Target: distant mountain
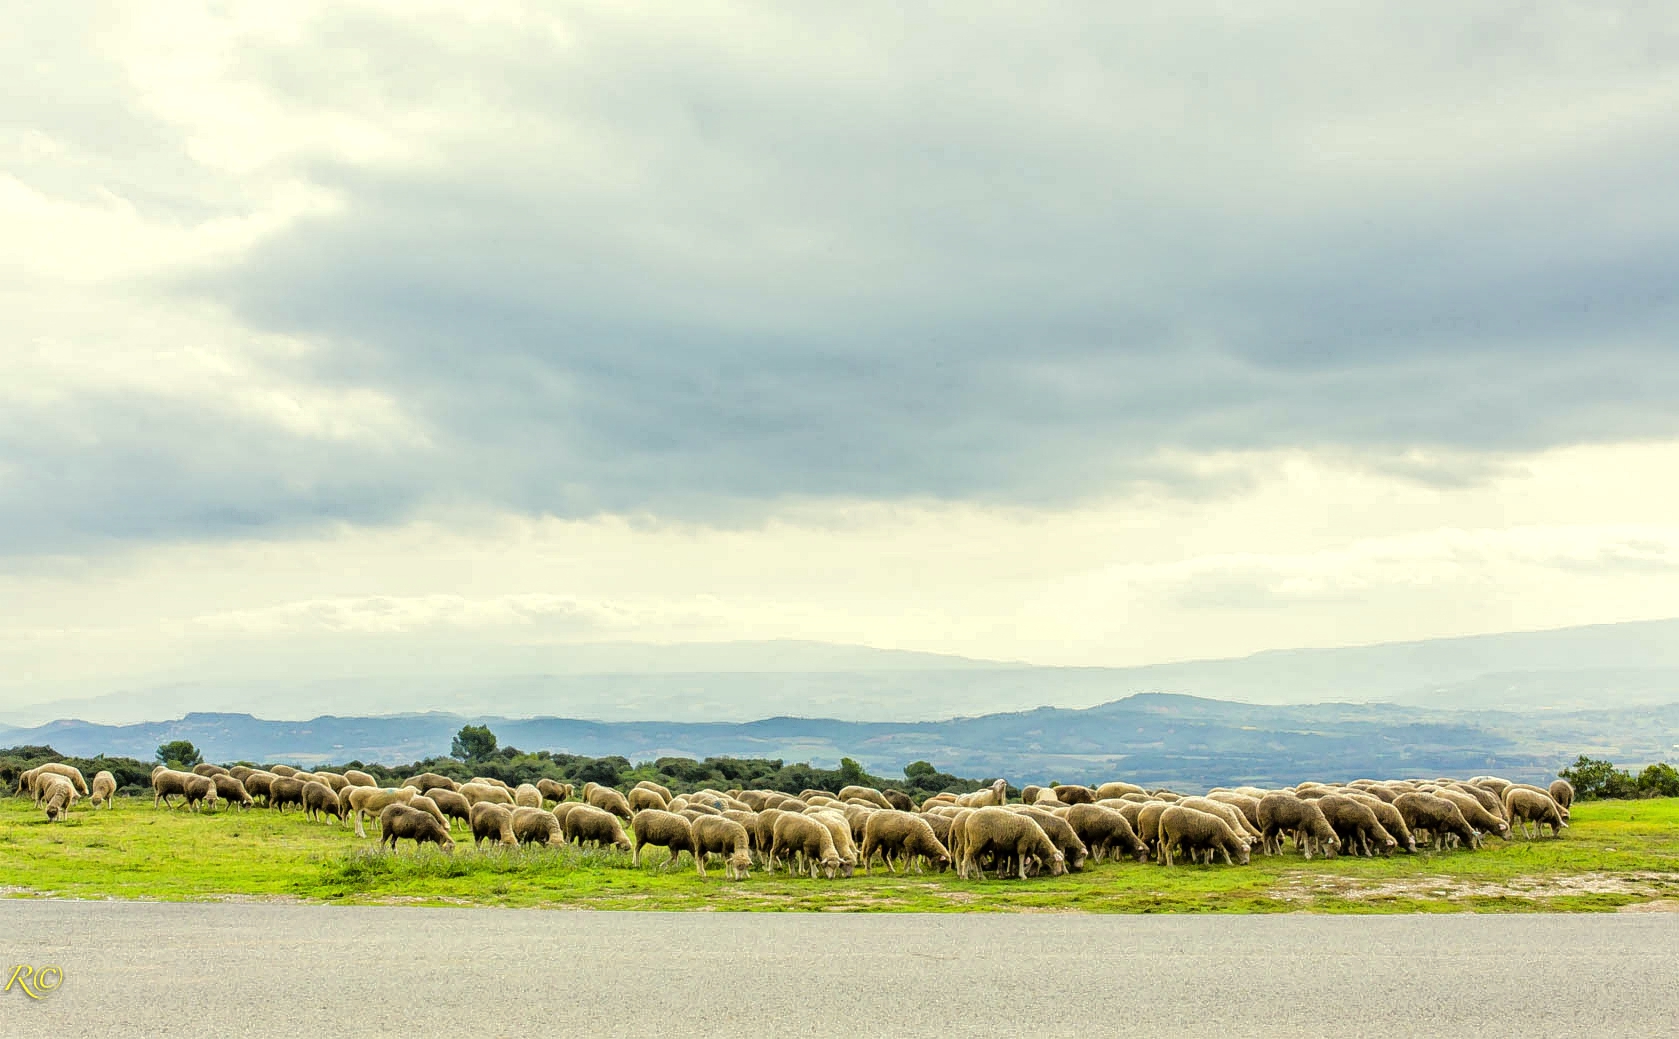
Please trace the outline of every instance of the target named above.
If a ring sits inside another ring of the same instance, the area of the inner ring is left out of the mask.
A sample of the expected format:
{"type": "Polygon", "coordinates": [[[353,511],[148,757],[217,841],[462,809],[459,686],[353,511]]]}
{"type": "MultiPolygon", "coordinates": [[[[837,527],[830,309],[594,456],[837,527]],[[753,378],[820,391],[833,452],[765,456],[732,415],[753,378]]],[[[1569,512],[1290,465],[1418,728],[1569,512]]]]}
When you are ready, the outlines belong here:
{"type": "Polygon", "coordinates": [[[1306,778],[1347,779],[1361,776],[1495,773],[1538,782],[1583,751],[1631,766],[1672,756],[1679,741],[1679,705],[1618,711],[1524,713],[1443,711],[1384,704],[1252,705],[1173,695],[1141,694],[1082,710],[1048,708],[929,722],[851,722],[831,719],[775,717],[745,723],[619,722],[425,713],[374,717],[321,716],[303,722],[262,720],[240,713],[194,713],[176,721],[110,726],[66,720],[28,729],[0,729],[0,746],[46,743],[69,755],[120,754],[149,759],[159,743],[188,738],[211,760],[291,761],[300,764],[375,760],[399,764],[447,752],[452,735],[467,722],[488,724],[504,745],[598,756],[621,755],[637,762],[667,755],[699,758],[720,755],[806,761],[831,767],[843,756],[854,757],[875,774],[896,775],[907,763],[924,758],[943,770],[978,778],[1002,775],[1016,782],[1083,781],[1119,776],[1189,788],[1236,783],[1284,783],[1306,778]]]}
{"type": "MultiPolygon", "coordinates": [[[[1447,709],[1563,710],[1679,702],[1679,619],[1340,648],[1270,651],[1246,657],[1126,668],[1048,667],[810,642],[782,641],[656,646],[623,643],[534,648],[518,662],[543,668],[526,673],[477,673],[468,659],[449,659],[410,674],[339,676],[314,674],[307,656],[265,670],[283,677],[203,680],[154,685],[90,698],[52,700],[0,714],[0,723],[22,726],[70,716],[114,725],[198,712],[247,712],[262,717],[298,719],[331,712],[370,715],[443,711],[466,716],[559,716],[621,721],[656,718],[685,722],[742,722],[774,715],[830,717],[849,721],[926,721],[1043,706],[1088,708],[1147,691],[1259,704],[1386,702],[1447,709]]],[[[4,699],[22,703],[14,684],[4,699]]]]}

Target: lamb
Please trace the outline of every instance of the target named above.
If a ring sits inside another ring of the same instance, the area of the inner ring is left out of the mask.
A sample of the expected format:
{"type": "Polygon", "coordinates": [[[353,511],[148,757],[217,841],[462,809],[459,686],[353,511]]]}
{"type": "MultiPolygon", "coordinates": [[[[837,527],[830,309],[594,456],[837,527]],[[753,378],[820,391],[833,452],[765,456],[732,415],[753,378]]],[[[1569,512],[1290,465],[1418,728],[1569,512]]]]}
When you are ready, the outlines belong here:
{"type": "Polygon", "coordinates": [[[572,784],[559,782],[549,778],[542,778],[535,784],[544,798],[559,803],[570,799],[573,789],[572,784]]]}
{"type": "Polygon", "coordinates": [[[1560,830],[1569,826],[1560,807],[1548,794],[1515,786],[1505,792],[1505,801],[1511,820],[1520,826],[1524,838],[1533,839],[1541,836],[1545,825],[1551,825],[1553,838],[1560,837],[1560,830]],[[1532,835],[1527,831],[1530,822],[1534,824],[1532,835]]]}
{"type": "Polygon", "coordinates": [[[1146,861],[1149,851],[1121,812],[1094,804],[1080,804],[1072,807],[1066,818],[1067,823],[1078,837],[1088,847],[1095,860],[1100,861],[1105,853],[1111,857],[1117,850],[1134,857],[1139,862],[1146,861]]]}
{"type": "Polygon", "coordinates": [[[461,785],[459,792],[472,804],[489,803],[513,806],[513,798],[510,792],[498,785],[473,782],[461,785]]]}
{"type": "Polygon", "coordinates": [[[1250,861],[1250,847],[1246,839],[1236,833],[1224,819],[1217,815],[1174,804],[1161,813],[1159,821],[1158,854],[1160,861],[1168,867],[1174,864],[1173,848],[1179,847],[1194,860],[1196,853],[1205,850],[1209,865],[1215,853],[1222,855],[1226,864],[1248,865],[1250,861]]]}
{"type": "MultiPolygon", "coordinates": [[[[313,821],[320,821],[326,815],[331,815],[337,822],[342,822],[343,816],[338,795],[329,785],[315,780],[303,785],[300,794],[300,801],[306,818],[313,821]]],[[[296,780],[281,780],[288,783],[296,780]]]]}
{"type": "Polygon", "coordinates": [[[844,801],[854,798],[861,799],[880,808],[891,810],[893,806],[880,791],[868,787],[857,785],[849,785],[839,790],[839,800],[844,801]]]}
{"type": "MultiPolygon", "coordinates": [[[[225,801],[242,809],[250,808],[253,804],[253,799],[244,785],[230,774],[217,774],[210,777],[215,786],[218,799],[225,801]]],[[[96,788],[98,784],[97,778],[95,782],[96,788]]]]}
{"type": "MultiPolygon", "coordinates": [[[[293,804],[303,808],[303,791],[308,782],[295,775],[288,777],[278,777],[269,786],[269,808],[283,812],[286,805],[293,804]]],[[[320,784],[324,788],[327,784],[320,784]]],[[[329,792],[331,787],[326,787],[329,792]]]]}
{"type": "Polygon", "coordinates": [[[1436,796],[1451,801],[1458,806],[1466,821],[1473,827],[1483,833],[1493,833],[1506,841],[1510,840],[1510,826],[1502,814],[1502,808],[1497,812],[1489,811],[1481,801],[1457,788],[1439,788],[1434,792],[1436,796]]]}
{"type": "Polygon", "coordinates": [[[1020,812],[1036,820],[1062,856],[1068,872],[1082,871],[1089,855],[1089,850],[1064,818],[1039,808],[1031,807],[1020,807],[1020,812]]]}
{"type": "Polygon", "coordinates": [[[1345,795],[1329,794],[1318,799],[1316,805],[1339,837],[1343,851],[1354,848],[1367,857],[1377,854],[1390,855],[1397,846],[1397,840],[1382,826],[1371,808],[1345,795]]]}
{"type": "Polygon", "coordinates": [[[46,773],[37,777],[37,786],[40,797],[39,805],[44,811],[49,822],[62,821],[68,814],[78,795],[71,780],[63,775],[55,773],[46,773]]]}
{"type": "Polygon", "coordinates": [[[631,840],[624,832],[621,823],[610,813],[588,804],[574,804],[564,820],[567,838],[580,844],[593,842],[598,845],[611,845],[630,852],[633,848],[631,840]]]}
{"type": "Polygon", "coordinates": [[[526,783],[518,785],[513,794],[514,804],[519,807],[526,807],[541,809],[543,804],[543,797],[541,792],[535,785],[526,783]]]}
{"type": "Polygon", "coordinates": [[[696,858],[703,864],[709,855],[715,853],[724,859],[727,877],[731,880],[744,880],[748,878],[751,864],[750,837],[744,825],[728,818],[706,816],[691,822],[696,858]]]}
{"type": "Polygon", "coordinates": [[[339,793],[340,812],[348,811],[353,820],[357,837],[366,838],[363,822],[364,818],[378,818],[374,815],[393,803],[406,803],[418,794],[411,788],[372,788],[356,786],[348,786],[339,793]]]}
{"type": "Polygon", "coordinates": [[[892,859],[898,855],[905,860],[906,871],[913,863],[919,871],[918,856],[926,858],[942,871],[951,864],[950,853],[936,834],[931,823],[925,818],[902,811],[890,810],[871,813],[865,823],[860,852],[865,874],[869,873],[873,856],[878,852],[891,873],[897,873],[892,859]]]}
{"type": "Polygon", "coordinates": [[[457,792],[444,787],[434,787],[422,795],[430,799],[450,822],[451,828],[455,819],[470,824],[470,814],[471,804],[465,797],[457,792]]]}
{"type": "Polygon", "coordinates": [[[447,828],[426,812],[403,803],[391,803],[382,809],[378,818],[381,829],[381,847],[388,843],[394,853],[399,839],[413,839],[416,844],[416,853],[421,843],[429,842],[434,843],[445,853],[453,853],[454,842],[447,828]]]}
{"type": "Polygon", "coordinates": [[[229,770],[221,766],[208,763],[199,763],[190,770],[196,774],[205,776],[226,775],[230,774],[229,770]]]}
{"type": "Polygon", "coordinates": [[[959,875],[965,879],[979,868],[980,858],[988,853],[995,856],[999,864],[999,878],[1012,860],[1018,879],[1025,879],[1028,860],[1035,858],[1047,865],[1053,877],[1067,872],[1064,856],[1053,844],[1035,818],[997,807],[985,806],[976,809],[963,819],[962,854],[958,868],[959,875]]]}
{"type": "Polygon", "coordinates": [[[591,806],[609,813],[627,822],[632,820],[634,815],[625,796],[613,788],[591,784],[585,787],[584,801],[591,806]]]}
{"type": "Polygon", "coordinates": [[[774,818],[772,838],[768,867],[772,873],[775,861],[786,855],[791,870],[792,856],[798,855],[802,864],[801,869],[808,867],[813,880],[820,869],[826,879],[833,880],[841,868],[842,862],[834,844],[832,831],[819,819],[800,814],[781,812],[774,818]]]}
{"type": "Polygon", "coordinates": [[[1315,848],[1326,858],[1333,858],[1341,848],[1341,841],[1316,804],[1285,792],[1269,793],[1259,801],[1258,812],[1263,848],[1267,855],[1281,853],[1281,836],[1285,831],[1294,833],[1300,840],[1306,859],[1310,859],[1315,848]]]}
{"type": "Polygon", "coordinates": [[[472,805],[469,820],[476,848],[486,839],[493,839],[507,847],[516,846],[517,840],[512,828],[512,810],[504,804],[484,801],[472,805]]]}
{"type": "Polygon", "coordinates": [[[538,807],[521,806],[514,809],[512,815],[512,828],[515,839],[521,844],[542,843],[552,845],[561,845],[567,842],[558,820],[550,812],[538,807]]]}
{"type": "MultiPolygon", "coordinates": [[[[414,788],[421,793],[428,793],[432,790],[441,788],[454,792],[458,792],[462,784],[446,776],[433,772],[426,772],[406,778],[401,785],[414,788]]],[[[346,773],[346,779],[350,780],[350,773],[346,773]]],[[[377,785],[356,783],[355,785],[377,785]]]]}
{"type": "Polygon", "coordinates": [[[695,859],[697,874],[705,876],[703,857],[695,851],[691,821],[684,816],[658,809],[647,809],[636,815],[633,828],[632,866],[639,866],[640,851],[646,844],[666,847],[670,856],[660,869],[676,862],[680,853],[686,851],[695,859]]]}
{"type": "Polygon", "coordinates": [[[1575,790],[1569,781],[1559,778],[1550,784],[1548,790],[1550,796],[1564,813],[1570,809],[1575,796],[1575,790]]]}
{"type": "Polygon", "coordinates": [[[1423,792],[1408,792],[1396,798],[1394,805],[1414,834],[1420,830],[1426,830],[1431,836],[1436,850],[1442,849],[1447,836],[1454,836],[1469,848],[1479,848],[1479,839],[1454,802],[1423,792]]]}
{"type": "Polygon", "coordinates": [[[1001,806],[1007,803],[1007,785],[1004,779],[996,779],[986,788],[956,797],[956,805],[963,807],[1001,806]]]}
{"type": "Polygon", "coordinates": [[[108,771],[100,771],[96,775],[91,785],[90,801],[95,808],[101,807],[110,808],[114,806],[114,797],[117,789],[117,785],[113,774],[108,771]]]}
{"type": "Polygon", "coordinates": [[[626,799],[633,814],[647,810],[668,810],[671,802],[666,799],[656,791],[638,786],[630,791],[626,799]]]}

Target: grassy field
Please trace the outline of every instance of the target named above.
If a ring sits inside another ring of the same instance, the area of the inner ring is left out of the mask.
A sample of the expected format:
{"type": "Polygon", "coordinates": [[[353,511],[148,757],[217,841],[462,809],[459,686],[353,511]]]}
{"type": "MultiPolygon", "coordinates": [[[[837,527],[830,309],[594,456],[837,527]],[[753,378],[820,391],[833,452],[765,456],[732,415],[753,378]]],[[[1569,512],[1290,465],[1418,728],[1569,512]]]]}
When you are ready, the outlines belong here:
{"type": "Polygon", "coordinates": [[[1307,862],[1296,855],[1255,857],[1250,867],[1102,863],[1080,874],[1022,881],[960,880],[952,874],[894,877],[883,871],[830,882],[755,873],[743,884],[726,881],[720,863],[704,881],[690,868],[660,869],[665,852],[653,848],[639,869],[624,854],[549,848],[475,852],[463,832],[453,857],[406,844],[399,855],[379,854],[376,839],[360,840],[344,828],[262,810],[208,814],[153,809],[149,800],[119,799],[115,810],[94,812],[81,804],[65,824],[49,824],[24,798],[0,798],[0,893],[8,896],[180,900],[294,900],[320,902],[446,904],[623,909],[789,911],[1351,912],[1445,912],[1608,911],[1645,905],[1652,909],[1679,907],[1679,799],[1578,804],[1562,840],[1489,842],[1482,851],[1307,862]]]}

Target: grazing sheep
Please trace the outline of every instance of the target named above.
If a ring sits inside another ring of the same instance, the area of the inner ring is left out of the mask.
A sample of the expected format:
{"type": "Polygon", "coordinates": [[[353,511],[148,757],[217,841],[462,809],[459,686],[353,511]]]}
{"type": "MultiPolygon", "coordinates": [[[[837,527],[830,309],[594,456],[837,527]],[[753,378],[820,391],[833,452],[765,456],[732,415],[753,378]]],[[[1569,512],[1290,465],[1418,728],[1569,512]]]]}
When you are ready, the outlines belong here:
{"type": "Polygon", "coordinates": [[[999,806],[1007,804],[1007,785],[1005,780],[996,778],[988,788],[957,796],[956,801],[958,806],[975,808],[989,806],[999,806]]]}
{"type": "Polygon", "coordinates": [[[723,858],[728,879],[737,881],[748,879],[751,863],[751,838],[744,825],[731,819],[720,817],[703,816],[691,823],[696,858],[703,864],[710,854],[716,854],[723,858]]]}
{"type": "Polygon", "coordinates": [[[700,876],[705,876],[702,858],[695,850],[691,821],[684,816],[659,809],[647,809],[637,814],[633,826],[632,866],[639,866],[639,857],[642,847],[649,845],[666,847],[670,857],[659,867],[662,869],[676,862],[681,852],[686,851],[696,860],[696,870],[700,876]]]}
{"type": "Polygon", "coordinates": [[[169,799],[174,796],[186,797],[186,783],[191,778],[203,779],[205,777],[195,777],[193,773],[183,772],[165,767],[160,767],[153,770],[151,782],[154,790],[154,808],[161,806],[172,808],[176,807],[169,799]]]}
{"type": "Polygon", "coordinates": [[[853,840],[849,821],[839,811],[818,809],[805,813],[829,829],[840,862],[839,875],[848,878],[854,875],[856,865],[859,857],[856,845],[853,840]]]}
{"type": "Polygon", "coordinates": [[[477,784],[495,786],[499,787],[505,791],[511,796],[515,788],[499,778],[483,776],[476,776],[471,778],[468,782],[472,784],[477,784]]]}
{"type": "Polygon", "coordinates": [[[549,778],[542,778],[537,781],[536,786],[544,798],[558,803],[568,801],[572,794],[573,788],[572,784],[559,782],[549,778]]]}
{"type": "Polygon", "coordinates": [[[674,799],[675,795],[668,787],[650,780],[642,780],[637,783],[635,789],[641,789],[650,790],[658,794],[667,804],[674,799]]]}
{"type": "Polygon", "coordinates": [[[1510,786],[1515,785],[1510,780],[1494,776],[1479,776],[1471,778],[1469,782],[1490,792],[1501,800],[1504,793],[1510,786]]]}
{"type": "Polygon", "coordinates": [[[1208,799],[1228,804],[1237,809],[1241,814],[1251,832],[1256,835],[1262,832],[1258,819],[1258,810],[1259,798],[1233,791],[1215,791],[1207,795],[1208,799]]]}
{"type": "Polygon", "coordinates": [[[418,794],[413,788],[372,788],[348,785],[339,795],[341,813],[347,811],[354,824],[357,837],[366,838],[363,822],[364,818],[373,819],[386,807],[395,803],[407,803],[418,794]]]}
{"type": "Polygon", "coordinates": [[[854,798],[862,799],[880,808],[891,810],[893,806],[881,792],[872,788],[858,785],[849,785],[839,790],[839,800],[844,801],[854,798]]]}
{"type": "Polygon", "coordinates": [[[1489,811],[1479,799],[1459,789],[1441,787],[1434,792],[1435,796],[1443,798],[1456,804],[1468,823],[1482,833],[1492,833],[1507,841],[1511,839],[1510,834],[1510,826],[1503,816],[1501,807],[1498,812],[1489,811]]]}
{"type": "Polygon", "coordinates": [[[217,774],[210,777],[215,786],[217,798],[243,810],[253,806],[253,799],[244,785],[230,774],[217,774]]]}
{"type": "Polygon", "coordinates": [[[671,803],[656,791],[648,788],[636,787],[629,792],[626,799],[633,813],[639,813],[645,810],[670,810],[671,803]]]}
{"type": "MultiPolygon", "coordinates": [[[[916,817],[927,823],[932,830],[935,837],[948,849],[950,844],[951,820],[949,816],[939,815],[919,815],[916,817]]],[[[955,859],[953,853],[949,864],[954,865],[955,859]]]]}
{"type": "Polygon", "coordinates": [[[118,788],[113,774],[108,771],[100,771],[96,775],[91,785],[90,801],[94,808],[104,807],[108,808],[113,807],[113,799],[118,788]]]}
{"type": "Polygon", "coordinates": [[[519,806],[512,811],[512,829],[515,839],[521,844],[543,843],[553,845],[561,845],[567,843],[562,827],[552,813],[539,807],[519,806]]]}
{"type": "Polygon", "coordinates": [[[455,791],[442,787],[435,787],[421,795],[431,800],[453,827],[453,821],[458,820],[469,825],[471,804],[464,796],[455,791]]]}
{"type": "Polygon", "coordinates": [[[1166,866],[1174,866],[1173,848],[1180,848],[1194,861],[1198,852],[1205,851],[1209,866],[1215,853],[1222,856],[1226,864],[1248,865],[1250,861],[1250,846],[1247,840],[1235,832],[1221,816],[1174,804],[1160,814],[1157,844],[1159,860],[1166,866]]]}
{"type": "MultiPolygon", "coordinates": [[[[329,815],[333,817],[336,823],[342,822],[343,817],[338,794],[327,784],[315,780],[303,785],[300,794],[299,800],[306,818],[313,821],[322,821],[324,816],[329,815]]],[[[283,782],[295,782],[295,777],[281,781],[283,782]]]]}
{"type": "MultiPolygon", "coordinates": [[[[944,817],[948,823],[946,831],[941,838],[950,853],[953,866],[958,872],[959,876],[966,876],[961,872],[966,850],[966,820],[976,809],[961,808],[944,817]]],[[[929,818],[929,825],[935,825],[935,834],[939,834],[936,825],[929,818]]]]}
{"type": "MultiPolygon", "coordinates": [[[[269,808],[283,812],[286,805],[293,804],[303,808],[303,791],[306,785],[314,780],[305,781],[295,774],[293,776],[276,778],[269,786],[269,808]]],[[[324,783],[320,785],[331,792],[331,788],[324,783]]]]}
{"type": "Polygon", "coordinates": [[[543,798],[541,791],[534,785],[526,783],[516,787],[513,794],[514,804],[519,807],[542,808],[543,798]]]}
{"type": "Polygon", "coordinates": [[[1575,790],[1570,782],[1559,778],[1549,785],[1548,791],[1553,800],[1564,813],[1570,809],[1575,796],[1575,790]]]}
{"type": "Polygon", "coordinates": [[[1157,854],[1157,843],[1159,828],[1159,817],[1171,803],[1157,800],[1140,805],[1134,830],[1148,847],[1149,852],[1157,854]]]}
{"type": "Polygon", "coordinates": [[[1111,781],[1100,784],[1095,791],[1097,800],[1122,797],[1125,793],[1146,794],[1146,790],[1138,785],[1120,781],[1111,781]]]}
{"type": "Polygon", "coordinates": [[[1043,806],[1054,806],[1064,804],[1057,795],[1056,789],[1050,788],[1042,788],[1029,800],[1022,798],[1022,803],[1043,806]]]}
{"type": "Polygon", "coordinates": [[[1416,854],[1416,842],[1399,811],[1390,803],[1361,789],[1356,791],[1351,791],[1345,795],[1352,798],[1370,809],[1384,829],[1398,841],[1398,849],[1408,854],[1416,854]]]}
{"type": "Polygon", "coordinates": [[[1186,797],[1176,803],[1181,806],[1193,808],[1220,816],[1240,836],[1248,840],[1251,847],[1262,842],[1262,836],[1258,828],[1250,824],[1247,818],[1239,808],[1226,802],[1209,797],[1186,797]]]}
{"type": "Polygon", "coordinates": [[[230,775],[230,771],[224,767],[208,763],[201,763],[194,766],[192,770],[195,774],[207,776],[224,775],[230,775]]]}
{"type": "Polygon", "coordinates": [[[73,766],[60,762],[49,762],[38,766],[33,771],[39,774],[51,773],[59,775],[69,780],[77,794],[84,797],[89,795],[89,787],[81,771],[73,766]]]}
{"type": "MultiPolygon", "coordinates": [[[[406,778],[400,785],[414,788],[422,793],[428,793],[432,790],[441,788],[454,792],[458,792],[462,784],[446,776],[432,772],[426,772],[406,778]]],[[[346,779],[350,780],[350,773],[346,773],[346,779]]],[[[357,784],[352,785],[377,785],[375,784],[357,784]]]]}
{"type": "Polygon", "coordinates": [[[921,803],[920,810],[924,812],[941,805],[957,806],[957,795],[946,792],[941,792],[930,796],[921,803]]]}
{"type": "Polygon", "coordinates": [[[263,770],[254,770],[241,777],[241,781],[253,799],[261,798],[265,805],[268,800],[272,782],[280,777],[263,770]]]}
{"type": "Polygon", "coordinates": [[[472,804],[489,803],[513,806],[513,795],[503,787],[492,784],[473,782],[461,785],[459,791],[472,804]]]}
{"type": "Polygon", "coordinates": [[[382,809],[378,818],[381,829],[381,847],[388,843],[394,853],[399,839],[413,839],[416,843],[416,853],[421,843],[429,842],[434,843],[445,853],[453,853],[454,842],[447,828],[426,812],[403,803],[391,803],[382,809]]]}
{"type": "Polygon", "coordinates": [[[1520,826],[1524,838],[1533,839],[1543,835],[1543,827],[1548,824],[1552,829],[1552,838],[1560,837],[1560,830],[1569,826],[1560,807],[1548,794],[1518,786],[1514,786],[1505,792],[1505,803],[1512,821],[1520,826]],[[1530,822],[1534,824],[1532,835],[1527,831],[1530,822]]]}
{"type": "Polygon", "coordinates": [[[612,814],[588,804],[574,804],[563,821],[568,839],[580,844],[593,843],[603,846],[610,844],[625,851],[631,851],[633,847],[631,840],[625,833],[619,820],[612,814]]]}
{"type": "Polygon", "coordinates": [[[1430,835],[1436,850],[1443,849],[1447,837],[1455,837],[1464,845],[1472,849],[1479,847],[1479,840],[1474,830],[1464,818],[1457,805],[1450,801],[1429,793],[1415,791],[1403,794],[1396,798],[1394,805],[1412,832],[1425,831],[1430,835]]]}
{"type": "Polygon", "coordinates": [[[767,867],[772,873],[776,861],[785,857],[791,871],[794,855],[799,858],[801,872],[808,868],[811,878],[815,879],[819,869],[828,880],[833,880],[841,868],[842,861],[834,845],[833,833],[820,819],[806,815],[781,812],[774,818],[771,848],[767,867]]]}
{"type": "Polygon", "coordinates": [[[1375,854],[1391,855],[1398,845],[1397,840],[1381,824],[1371,808],[1347,796],[1340,794],[1330,794],[1317,799],[1316,805],[1335,831],[1344,852],[1356,848],[1359,854],[1369,857],[1375,854]]]}
{"type": "Polygon", "coordinates": [[[893,810],[913,812],[916,806],[907,793],[894,789],[883,790],[883,795],[893,810]]]}
{"type": "Polygon", "coordinates": [[[1097,799],[1095,791],[1086,786],[1075,784],[1063,784],[1053,788],[1054,795],[1062,804],[1071,805],[1092,803],[1097,799]]]}
{"type": "Polygon", "coordinates": [[[228,769],[229,774],[243,783],[247,776],[259,770],[250,766],[244,765],[236,765],[228,769]]]}
{"type": "Polygon", "coordinates": [[[280,777],[290,777],[295,775],[299,770],[291,766],[283,764],[274,764],[266,767],[264,770],[280,777]]]}
{"type": "Polygon", "coordinates": [[[352,785],[343,774],[327,771],[315,771],[314,776],[315,780],[329,786],[336,794],[347,786],[352,785]]]}
{"type": "Polygon", "coordinates": [[[43,809],[49,822],[62,821],[68,814],[78,795],[70,779],[62,775],[54,773],[46,773],[37,777],[37,787],[40,797],[38,806],[43,809]]]}
{"type": "Polygon", "coordinates": [[[1295,834],[1307,859],[1311,859],[1314,848],[1326,858],[1333,858],[1341,848],[1340,839],[1315,803],[1285,792],[1274,792],[1262,797],[1259,802],[1258,812],[1263,848],[1266,854],[1279,854],[1282,849],[1281,835],[1285,832],[1295,834]]]}
{"type": "Polygon", "coordinates": [[[1035,803],[1040,793],[1047,789],[1034,784],[1025,786],[1021,790],[1020,799],[1022,803],[1030,804],[1035,803]]]}
{"type": "Polygon", "coordinates": [[[775,862],[771,857],[774,823],[785,812],[774,808],[766,808],[758,812],[751,829],[751,834],[754,845],[767,869],[773,874],[775,862]]]}
{"type": "Polygon", "coordinates": [[[999,807],[985,806],[976,809],[963,819],[962,854],[957,871],[964,879],[981,868],[979,864],[987,854],[994,856],[999,865],[1000,879],[1011,862],[1018,879],[1025,879],[1028,860],[1036,859],[1045,864],[1053,877],[1067,872],[1064,856],[1054,845],[1035,818],[999,807]]]}
{"type": "Polygon", "coordinates": [[[408,806],[425,812],[432,817],[447,830],[450,826],[450,819],[429,795],[421,794],[416,794],[407,802],[408,806]]]}
{"type": "Polygon", "coordinates": [[[1064,863],[1069,872],[1082,871],[1089,855],[1089,850],[1066,820],[1060,816],[1036,807],[1022,806],[1018,811],[1036,820],[1058,851],[1062,854],[1064,863]]]}
{"type": "Polygon", "coordinates": [[[1105,853],[1111,857],[1121,851],[1141,862],[1148,858],[1148,850],[1122,813],[1093,803],[1072,806],[1065,820],[1076,835],[1088,848],[1093,858],[1100,861],[1105,853]]]}
{"type": "Polygon", "coordinates": [[[517,841],[512,828],[512,810],[505,804],[483,801],[472,805],[469,822],[473,834],[475,847],[479,847],[485,839],[492,839],[507,847],[516,846],[517,841]]]}
{"type": "Polygon", "coordinates": [[[625,821],[631,821],[634,815],[626,798],[617,790],[607,787],[592,784],[585,788],[584,801],[591,806],[609,813],[625,821]]]}
{"type": "Polygon", "coordinates": [[[865,875],[869,873],[873,856],[878,852],[892,874],[898,872],[893,863],[894,856],[903,857],[907,871],[913,864],[920,873],[919,857],[924,857],[942,871],[951,865],[950,854],[927,818],[896,810],[872,812],[866,820],[860,849],[865,875]]]}

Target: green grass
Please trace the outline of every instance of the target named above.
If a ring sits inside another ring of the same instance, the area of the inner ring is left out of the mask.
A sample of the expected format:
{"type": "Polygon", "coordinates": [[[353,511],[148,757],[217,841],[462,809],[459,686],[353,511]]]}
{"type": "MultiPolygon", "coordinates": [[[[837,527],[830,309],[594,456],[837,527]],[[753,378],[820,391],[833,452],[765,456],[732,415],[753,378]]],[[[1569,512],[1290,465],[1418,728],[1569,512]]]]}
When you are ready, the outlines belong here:
{"type": "Polygon", "coordinates": [[[452,857],[430,848],[391,855],[340,827],[260,810],[203,814],[152,809],[149,800],[119,799],[115,810],[95,812],[80,804],[66,823],[50,824],[24,798],[0,798],[0,893],[21,897],[205,900],[250,898],[323,902],[499,905],[614,909],[800,911],[1319,912],[1323,913],[1609,911],[1634,903],[1679,899],[1679,799],[1579,804],[1563,840],[1489,842],[1482,851],[1307,862],[1296,855],[1254,858],[1249,868],[1103,863],[1077,875],[1021,881],[961,880],[949,873],[893,877],[884,872],[830,882],[754,872],[744,884],[725,881],[720,863],[703,881],[689,868],[660,869],[665,852],[653,848],[640,868],[630,867],[628,855],[569,847],[476,852],[461,831],[452,857]]]}

